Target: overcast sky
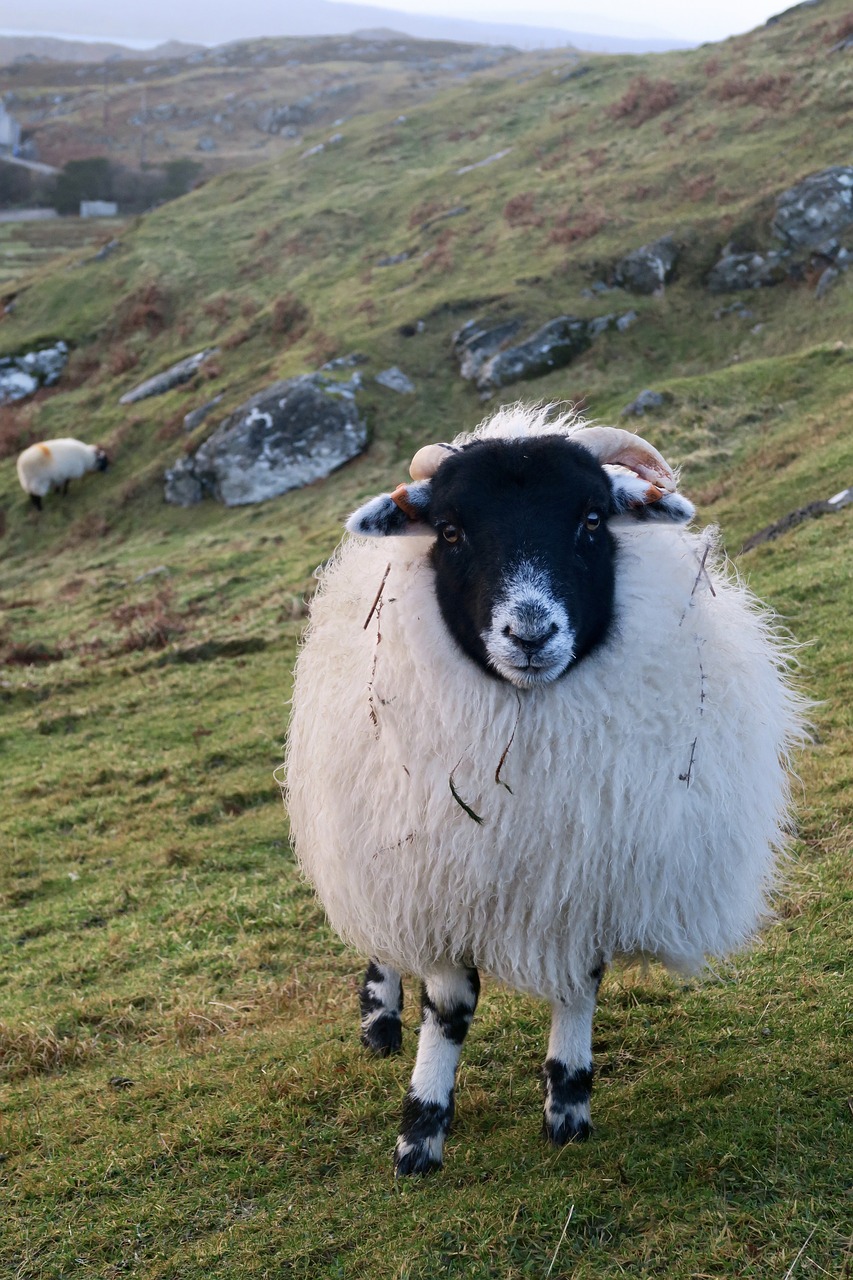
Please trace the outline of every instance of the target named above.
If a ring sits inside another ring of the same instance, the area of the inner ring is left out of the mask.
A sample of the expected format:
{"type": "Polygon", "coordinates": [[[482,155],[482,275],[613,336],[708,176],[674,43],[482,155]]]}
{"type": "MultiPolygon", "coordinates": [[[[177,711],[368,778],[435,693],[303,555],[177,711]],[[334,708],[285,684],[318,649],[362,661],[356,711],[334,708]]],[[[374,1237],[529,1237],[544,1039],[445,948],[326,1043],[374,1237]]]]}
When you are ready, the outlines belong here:
{"type": "Polygon", "coordinates": [[[371,0],[385,6],[408,12],[450,15],[478,20],[563,28],[629,36],[652,33],[698,41],[716,40],[747,31],[764,23],[767,18],[787,8],[793,0],[719,0],[702,0],[690,6],[682,0],[645,0],[641,6],[634,0],[598,0],[594,7],[587,8],[583,0],[576,7],[565,0],[530,0],[529,4],[514,3],[510,0],[371,0]]]}
{"type": "MultiPolygon", "coordinates": [[[[697,43],[722,39],[763,24],[769,16],[788,7],[790,0],[704,0],[691,5],[677,0],[607,0],[530,0],[525,5],[516,0],[361,0],[385,9],[489,22],[502,22],[633,38],[668,37],[697,43]]],[[[236,5],[230,0],[129,0],[116,4],[109,0],[29,0],[18,9],[16,27],[34,32],[125,40],[138,46],[172,38],[212,43],[258,35],[277,35],[307,31],[312,17],[324,5],[307,0],[243,0],[236,5]]],[[[2,13],[7,23],[12,16],[11,5],[2,13]]],[[[389,13],[388,25],[393,27],[393,13],[389,13]]],[[[337,0],[341,8],[346,8],[346,0],[337,0]]]]}

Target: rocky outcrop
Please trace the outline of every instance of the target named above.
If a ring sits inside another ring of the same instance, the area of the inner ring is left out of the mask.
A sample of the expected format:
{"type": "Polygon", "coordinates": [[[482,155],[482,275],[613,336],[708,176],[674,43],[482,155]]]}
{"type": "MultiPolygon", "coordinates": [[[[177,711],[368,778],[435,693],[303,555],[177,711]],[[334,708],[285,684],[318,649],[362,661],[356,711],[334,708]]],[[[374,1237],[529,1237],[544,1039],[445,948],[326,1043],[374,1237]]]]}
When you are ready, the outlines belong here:
{"type": "Polygon", "coordinates": [[[204,362],[218,352],[218,348],[210,348],[181,360],[164,371],[146,380],[120,397],[119,404],[131,404],[146,398],[163,394],[175,387],[191,380],[204,362]]]}
{"type": "Polygon", "coordinates": [[[360,373],[354,372],[348,381],[336,380],[330,375],[315,373],[279,382],[256,394],[225,419],[193,456],[180,458],[165,476],[165,501],[186,507],[209,495],[229,507],[261,502],[320,479],[359,454],[366,446],[368,432],[354,401],[361,384],[360,373]]]}
{"type": "Polygon", "coordinates": [[[631,292],[643,295],[653,295],[673,278],[678,260],[678,248],[673,238],[668,235],[632,251],[614,266],[614,279],[617,284],[631,292]]]}
{"type": "Polygon", "coordinates": [[[503,348],[507,347],[522,327],[522,319],[513,318],[499,323],[488,319],[472,319],[453,334],[452,345],[460,364],[460,375],[467,380],[475,380],[483,364],[503,348]]]}
{"type": "Polygon", "coordinates": [[[776,212],[772,224],[773,233],[788,246],[795,249],[806,248],[819,248],[848,230],[853,231],[853,166],[834,166],[809,176],[799,183],[785,191],[778,197],[776,212]]]}
{"type": "Polygon", "coordinates": [[[460,363],[460,372],[463,377],[474,382],[481,393],[488,394],[500,387],[519,381],[537,377],[565,365],[589,347],[593,335],[589,322],[572,316],[560,316],[549,322],[522,343],[513,345],[512,340],[522,328],[522,320],[515,318],[496,324],[489,321],[471,320],[453,335],[453,346],[460,363]]]}
{"type": "Polygon", "coordinates": [[[842,243],[842,237],[853,240],[853,166],[833,166],[809,176],[778,196],[771,231],[783,248],[757,252],[736,252],[729,246],[709,273],[707,284],[712,292],[720,293],[775,285],[786,279],[818,278],[817,297],[821,299],[843,271],[848,269],[851,256],[849,248],[842,243]]]}
{"type": "Polygon", "coordinates": [[[710,271],[707,282],[708,289],[713,293],[723,293],[775,285],[783,281],[789,273],[788,255],[773,251],[763,253],[734,253],[728,250],[710,271]]]}
{"type": "Polygon", "coordinates": [[[52,386],[58,381],[68,359],[68,346],[63,340],[50,346],[18,356],[0,357],[0,404],[22,400],[44,386],[52,386]]]}

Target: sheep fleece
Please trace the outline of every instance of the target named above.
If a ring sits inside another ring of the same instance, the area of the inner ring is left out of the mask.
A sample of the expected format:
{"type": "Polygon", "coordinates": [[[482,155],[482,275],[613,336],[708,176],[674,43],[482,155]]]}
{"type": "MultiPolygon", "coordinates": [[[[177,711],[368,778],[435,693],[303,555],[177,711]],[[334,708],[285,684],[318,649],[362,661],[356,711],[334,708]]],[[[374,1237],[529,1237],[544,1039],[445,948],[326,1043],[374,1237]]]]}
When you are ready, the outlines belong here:
{"type": "Polygon", "coordinates": [[[621,519],[610,522],[618,544],[615,625],[604,645],[553,684],[523,692],[488,676],[455,647],[438,612],[425,538],[347,539],[322,575],[306,642],[298,660],[288,752],[286,793],[298,861],[314,885],[336,931],[361,952],[420,975],[456,962],[474,966],[515,988],[559,1001],[602,959],[652,954],[674,969],[696,970],[707,955],[728,953],[746,943],[763,919],[787,814],[786,750],[798,733],[798,700],[786,683],[787,657],[755,599],[708,551],[713,535],[621,519]],[[380,605],[364,626],[388,564],[380,605]],[[477,824],[458,800],[483,819],[477,824]]]}

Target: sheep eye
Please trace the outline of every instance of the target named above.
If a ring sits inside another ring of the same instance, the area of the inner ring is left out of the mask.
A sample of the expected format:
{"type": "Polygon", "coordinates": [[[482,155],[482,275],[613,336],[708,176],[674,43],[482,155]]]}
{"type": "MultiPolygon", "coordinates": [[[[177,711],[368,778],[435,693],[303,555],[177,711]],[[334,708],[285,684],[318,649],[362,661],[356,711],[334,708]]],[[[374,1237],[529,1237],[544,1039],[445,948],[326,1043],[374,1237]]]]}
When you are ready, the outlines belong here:
{"type": "Polygon", "coordinates": [[[447,524],[442,529],[442,536],[447,543],[455,544],[461,539],[461,531],[455,526],[451,524],[447,524]]]}
{"type": "Polygon", "coordinates": [[[599,528],[601,524],[601,516],[599,512],[591,509],[586,515],[585,520],[585,526],[588,531],[593,532],[599,528]]]}

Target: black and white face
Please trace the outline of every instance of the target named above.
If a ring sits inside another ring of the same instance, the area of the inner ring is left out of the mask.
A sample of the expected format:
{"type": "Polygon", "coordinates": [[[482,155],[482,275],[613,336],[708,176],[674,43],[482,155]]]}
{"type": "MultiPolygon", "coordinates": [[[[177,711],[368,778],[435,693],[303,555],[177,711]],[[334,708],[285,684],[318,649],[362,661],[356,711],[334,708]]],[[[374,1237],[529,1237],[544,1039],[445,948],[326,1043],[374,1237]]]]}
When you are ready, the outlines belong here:
{"type": "Polygon", "coordinates": [[[614,544],[606,523],[613,504],[608,476],[588,452],[559,437],[536,437],[521,441],[477,441],[445,461],[432,480],[426,520],[438,533],[431,553],[438,601],[446,626],[462,649],[486,671],[524,690],[550,682],[561,676],[605,638],[612,618],[614,583],[614,544]]]}
{"type": "Polygon", "coordinates": [[[349,517],[347,530],[364,537],[432,534],[431,557],[439,606],[448,631],[463,651],[487,673],[525,690],[554,681],[606,639],[613,615],[616,545],[607,525],[611,516],[685,524],[696,514],[692,504],[676,492],[670,467],[647,443],[629,435],[625,460],[606,471],[589,446],[557,434],[514,439],[480,438],[458,449],[442,445],[418,453],[448,450],[450,456],[440,456],[432,476],[371,499],[349,517]],[[649,473],[665,481],[663,489],[648,479],[649,473]]]}

